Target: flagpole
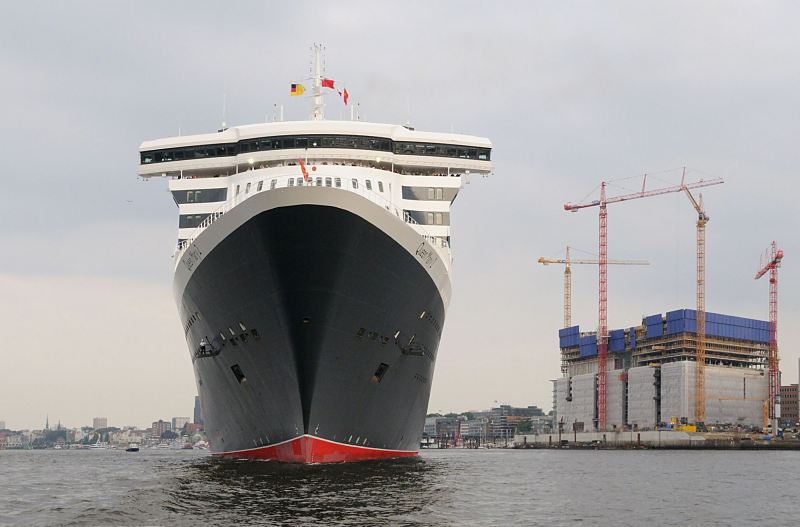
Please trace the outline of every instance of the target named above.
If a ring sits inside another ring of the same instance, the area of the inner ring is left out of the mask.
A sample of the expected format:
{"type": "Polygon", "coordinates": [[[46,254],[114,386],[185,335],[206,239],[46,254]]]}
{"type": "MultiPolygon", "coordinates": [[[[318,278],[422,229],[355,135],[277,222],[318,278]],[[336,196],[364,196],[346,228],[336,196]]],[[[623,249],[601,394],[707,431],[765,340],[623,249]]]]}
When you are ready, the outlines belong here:
{"type": "Polygon", "coordinates": [[[314,104],[312,115],[312,120],[320,120],[324,119],[323,108],[324,105],[321,90],[321,54],[322,46],[318,44],[314,44],[314,57],[312,85],[313,92],[314,104]]]}

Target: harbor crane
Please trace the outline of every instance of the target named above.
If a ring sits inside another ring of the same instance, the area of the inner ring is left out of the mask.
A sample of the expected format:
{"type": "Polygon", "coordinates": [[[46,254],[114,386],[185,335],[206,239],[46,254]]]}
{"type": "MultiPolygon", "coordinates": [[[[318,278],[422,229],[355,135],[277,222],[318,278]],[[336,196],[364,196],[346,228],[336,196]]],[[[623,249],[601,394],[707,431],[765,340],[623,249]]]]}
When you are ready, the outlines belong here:
{"type": "MultiPolygon", "coordinates": [[[[570,259],[570,247],[567,245],[565,259],[551,259],[544,257],[539,257],[538,262],[543,265],[558,264],[565,265],[563,290],[564,300],[564,328],[572,326],[571,319],[572,304],[571,295],[572,288],[571,283],[571,265],[597,265],[601,262],[596,259],[570,259]]],[[[649,261],[637,260],[607,260],[608,265],[649,265],[649,261]]]]}
{"type": "Polygon", "coordinates": [[[780,378],[777,335],[778,301],[778,273],[784,254],[783,250],[778,248],[777,243],[773,241],[762,258],[761,266],[754,278],[759,279],[768,272],[770,276],[769,281],[769,347],[767,363],[768,379],[768,415],[773,424],[772,432],[776,435],[778,414],[776,410],[779,405],[779,394],[780,378]]]}
{"type": "MultiPolygon", "coordinates": [[[[696,364],[695,391],[695,423],[700,429],[704,428],[706,403],[705,390],[706,315],[705,302],[705,231],[706,225],[710,218],[705,212],[701,193],[697,201],[688,188],[684,184],[683,189],[698,216],[696,227],[697,231],[696,240],[696,364]]],[[[685,179],[686,170],[684,166],[682,177],[682,186],[685,179]]]]}
{"type": "MultiPolygon", "coordinates": [[[[581,209],[593,207],[599,207],[599,290],[598,317],[599,321],[597,338],[598,348],[598,431],[606,431],[606,401],[608,334],[607,311],[607,205],[637,199],[677,192],[687,192],[692,189],[720,184],[724,182],[722,178],[714,178],[686,183],[685,179],[686,171],[684,167],[680,184],[672,186],[647,190],[647,173],[643,177],[641,191],[607,198],[606,189],[608,182],[604,181],[600,183],[600,199],[578,204],[567,203],[563,206],[566,211],[575,212],[581,209]]],[[[705,244],[705,226],[706,218],[702,225],[703,246],[703,276],[704,278],[705,260],[704,250],[705,244]]],[[[698,238],[700,235],[700,229],[698,225],[698,238]]],[[[701,245],[698,239],[698,251],[701,245]]]]}

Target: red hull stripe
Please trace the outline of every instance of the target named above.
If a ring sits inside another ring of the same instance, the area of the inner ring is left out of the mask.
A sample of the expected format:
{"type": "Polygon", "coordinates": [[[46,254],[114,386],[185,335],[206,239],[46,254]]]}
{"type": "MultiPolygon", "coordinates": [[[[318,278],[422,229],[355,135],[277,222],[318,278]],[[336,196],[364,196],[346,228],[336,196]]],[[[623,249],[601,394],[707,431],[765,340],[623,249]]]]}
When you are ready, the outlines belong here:
{"type": "Polygon", "coordinates": [[[245,450],[215,453],[215,455],[224,458],[252,459],[273,460],[292,463],[334,463],[416,456],[418,451],[390,450],[344,444],[308,435],[304,435],[278,444],[245,450]]]}

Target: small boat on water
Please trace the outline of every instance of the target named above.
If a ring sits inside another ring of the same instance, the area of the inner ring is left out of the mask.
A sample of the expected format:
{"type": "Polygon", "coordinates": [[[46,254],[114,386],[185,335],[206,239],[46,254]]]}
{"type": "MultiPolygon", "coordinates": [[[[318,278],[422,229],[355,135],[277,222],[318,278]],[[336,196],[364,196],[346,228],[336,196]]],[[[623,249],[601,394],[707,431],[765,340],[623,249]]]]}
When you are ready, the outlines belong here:
{"type": "Polygon", "coordinates": [[[126,447],[126,452],[139,452],[139,445],[136,443],[130,443],[128,447],[127,449],[126,447]]]}

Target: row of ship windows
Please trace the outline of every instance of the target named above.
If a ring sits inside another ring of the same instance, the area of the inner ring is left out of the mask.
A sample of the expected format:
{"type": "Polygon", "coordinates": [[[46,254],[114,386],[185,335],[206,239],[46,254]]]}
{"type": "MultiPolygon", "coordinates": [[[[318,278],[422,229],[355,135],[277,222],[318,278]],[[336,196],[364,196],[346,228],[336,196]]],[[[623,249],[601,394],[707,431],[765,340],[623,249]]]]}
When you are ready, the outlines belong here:
{"type": "MultiPolygon", "coordinates": [[[[221,202],[227,200],[227,188],[216,188],[214,189],[203,189],[183,191],[172,191],[173,198],[177,204],[221,202]]],[[[458,189],[454,188],[414,187],[402,186],[402,199],[419,200],[453,200],[458,189]]],[[[317,186],[323,186],[342,188],[342,178],[318,177],[310,180],[317,186]]],[[[256,192],[263,190],[264,182],[259,180],[256,187],[256,192]]],[[[368,191],[373,189],[371,180],[365,180],[365,186],[368,191]]],[[[384,192],[384,186],[382,181],[377,181],[378,192],[384,192]]],[[[269,189],[275,189],[277,185],[277,180],[272,179],[269,184],[269,189]]],[[[351,179],[351,185],[353,189],[358,189],[358,179],[351,179]]],[[[244,193],[250,193],[252,183],[246,183],[244,193]]],[[[288,178],[288,186],[295,186],[295,178],[288,178]]],[[[236,186],[236,196],[241,192],[241,185],[236,186]]],[[[297,186],[302,185],[302,179],[297,177],[297,186]]]]}
{"type": "MultiPolygon", "coordinates": [[[[450,248],[450,236],[435,237],[433,236],[425,236],[425,239],[432,245],[436,246],[440,246],[444,248],[450,248]]],[[[183,247],[188,239],[182,238],[177,241],[178,243],[179,249],[183,247]]],[[[207,215],[202,217],[195,227],[204,219],[207,215]]],[[[437,330],[441,331],[437,322],[436,324],[437,330]]],[[[188,332],[188,328],[185,328],[185,331],[188,332]]]]}
{"type": "MultiPolygon", "coordinates": [[[[315,178],[309,178],[305,185],[308,186],[324,186],[329,187],[342,188],[342,179],[338,177],[334,178],[330,177],[317,177],[315,178]]],[[[354,177],[351,181],[351,185],[353,189],[359,189],[359,182],[354,177]]],[[[370,191],[373,190],[372,181],[368,179],[365,182],[365,188],[370,191]]],[[[251,191],[252,181],[245,184],[244,193],[247,194],[251,191]]],[[[384,186],[382,181],[377,181],[378,192],[384,193],[384,186]]],[[[287,187],[295,187],[295,178],[288,178],[287,187]]],[[[263,181],[259,181],[256,188],[256,192],[263,191],[263,181]]],[[[278,181],[274,179],[270,181],[270,190],[275,189],[278,181]]],[[[296,178],[296,186],[303,186],[305,181],[301,178],[296,178]]],[[[241,185],[237,184],[235,188],[235,197],[241,193],[241,185]]]]}
{"type": "MultiPolygon", "coordinates": [[[[404,211],[405,215],[413,219],[417,223],[421,225],[444,225],[446,226],[450,224],[449,212],[412,211],[404,211]]],[[[204,213],[202,214],[186,214],[179,215],[179,228],[197,228],[210,214],[204,213]]],[[[441,246],[445,247],[450,244],[443,241],[441,246]]]]}
{"type": "Polygon", "coordinates": [[[491,149],[447,144],[393,141],[389,139],[363,136],[337,135],[310,135],[308,136],[291,136],[269,137],[243,140],[236,143],[185,147],[141,152],[141,164],[148,164],[175,161],[233,156],[243,153],[272,150],[322,148],[338,148],[383,151],[398,154],[457,158],[490,161],[491,149]]]}

